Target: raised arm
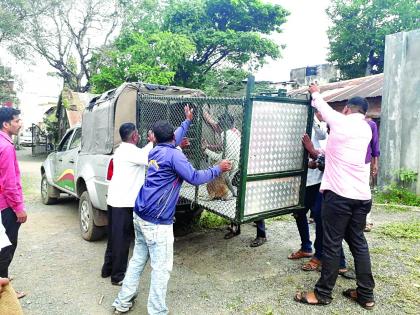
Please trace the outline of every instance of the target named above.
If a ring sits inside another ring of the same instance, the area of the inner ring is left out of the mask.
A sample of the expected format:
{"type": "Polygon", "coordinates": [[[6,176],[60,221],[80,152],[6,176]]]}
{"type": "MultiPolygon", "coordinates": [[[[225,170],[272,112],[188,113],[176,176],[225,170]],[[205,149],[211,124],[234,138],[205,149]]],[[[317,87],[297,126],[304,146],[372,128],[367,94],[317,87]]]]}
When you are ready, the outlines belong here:
{"type": "Polygon", "coordinates": [[[186,135],[187,132],[190,126],[191,122],[193,118],[193,109],[190,108],[187,104],[184,108],[186,119],[185,121],[181,123],[181,126],[176,129],[174,133],[175,137],[175,146],[179,146],[186,135]]]}
{"type": "Polygon", "coordinates": [[[327,102],[325,102],[320,93],[319,87],[315,85],[311,85],[309,89],[310,94],[311,92],[312,98],[312,106],[316,108],[321,114],[325,122],[332,127],[336,126],[337,124],[341,124],[344,118],[343,114],[336,111],[330,106],[329,106],[327,102]]]}

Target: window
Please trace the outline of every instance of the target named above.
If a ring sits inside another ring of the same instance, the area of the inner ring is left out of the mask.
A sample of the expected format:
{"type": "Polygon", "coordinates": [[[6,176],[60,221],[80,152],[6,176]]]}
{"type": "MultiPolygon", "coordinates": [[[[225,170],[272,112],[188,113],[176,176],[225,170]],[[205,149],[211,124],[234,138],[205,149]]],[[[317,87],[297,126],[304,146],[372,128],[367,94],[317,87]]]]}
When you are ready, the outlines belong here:
{"type": "Polygon", "coordinates": [[[81,142],[81,128],[80,128],[75,131],[75,132],[71,143],[69,149],[70,150],[77,148],[78,148],[81,142]]]}
{"type": "Polygon", "coordinates": [[[70,132],[68,132],[63,138],[59,145],[58,150],[59,152],[66,151],[70,140],[73,133],[72,131],[70,132]]]}

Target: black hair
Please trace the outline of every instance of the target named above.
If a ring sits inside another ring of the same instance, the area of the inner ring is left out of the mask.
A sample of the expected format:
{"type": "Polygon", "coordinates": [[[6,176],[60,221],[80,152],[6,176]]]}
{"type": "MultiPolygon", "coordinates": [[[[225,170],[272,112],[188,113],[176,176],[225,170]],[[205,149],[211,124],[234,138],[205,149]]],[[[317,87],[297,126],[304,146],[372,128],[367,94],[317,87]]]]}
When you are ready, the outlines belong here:
{"type": "Polygon", "coordinates": [[[358,111],[363,114],[367,114],[366,113],[368,110],[369,105],[368,101],[365,98],[357,96],[348,100],[347,105],[349,107],[358,107],[358,111]]]}
{"type": "Polygon", "coordinates": [[[6,122],[10,122],[12,119],[13,121],[13,116],[17,116],[21,113],[20,110],[10,107],[0,107],[0,129],[4,128],[3,127],[3,123],[6,122]]]}
{"type": "Polygon", "coordinates": [[[218,117],[218,123],[221,129],[222,128],[224,130],[228,130],[234,127],[234,118],[231,114],[227,113],[218,117]]]}
{"type": "Polygon", "coordinates": [[[172,124],[168,121],[164,120],[160,120],[160,121],[155,122],[152,128],[152,130],[156,139],[157,143],[163,143],[171,141],[174,139],[174,128],[172,124]]]}
{"type": "Polygon", "coordinates": [[[119,133],[121,138],[123,142],[126,142],[129,138],[132,133],[132,132],[136,130],[136,126],[132,123],[123,123],[120,127],[119,129],[119,133]]]}

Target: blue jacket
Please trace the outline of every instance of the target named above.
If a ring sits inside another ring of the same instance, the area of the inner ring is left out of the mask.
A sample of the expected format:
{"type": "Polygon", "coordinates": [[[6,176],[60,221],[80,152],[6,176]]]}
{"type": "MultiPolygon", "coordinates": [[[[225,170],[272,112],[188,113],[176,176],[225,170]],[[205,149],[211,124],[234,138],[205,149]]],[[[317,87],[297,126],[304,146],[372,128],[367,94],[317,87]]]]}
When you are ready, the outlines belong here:
{"type": "Polygon", "coordinates": [[[181,186],[184,180],[193,185],[198,185],[206,183],[221,175],[221,171],[219,166],[215,166],[206,170],[195,170],[181,150],[177,149],[174,145],[180,142],[185,134],[189,124],[185,125],[186,121],[180,126],[184,128],[180,134],[175,133],[176,143],[162,143],[153,148],[149,154],[149,165],[147,173],[146,180],[139,193],[136,200],[134,210],[136,214],[144,220],[156,224],[172,224],[181,186]]]}

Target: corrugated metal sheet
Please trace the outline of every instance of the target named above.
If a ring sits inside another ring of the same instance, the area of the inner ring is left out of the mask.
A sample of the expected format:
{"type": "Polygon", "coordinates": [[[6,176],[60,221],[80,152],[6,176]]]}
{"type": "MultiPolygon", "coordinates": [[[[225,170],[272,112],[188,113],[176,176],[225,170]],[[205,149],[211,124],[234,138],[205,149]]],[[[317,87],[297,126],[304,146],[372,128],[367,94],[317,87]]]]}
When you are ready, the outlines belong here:
{"type": "MultiPolygon", "coordinates": [[[[344,101],[349,99],[355,96],[359,96],[367,98],[382,96],[383,82],[383,74],[376,74],[378,75],[373,75],[354,79],[336,82],[323,85],[320,86],[321,92],[322,95],[327,102],[335,102],[344,101]]],[[[307,93],[307,86],[296,90],[290,91],[288,95],[292,97],[306,93],[307,93]]]]}

